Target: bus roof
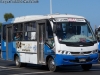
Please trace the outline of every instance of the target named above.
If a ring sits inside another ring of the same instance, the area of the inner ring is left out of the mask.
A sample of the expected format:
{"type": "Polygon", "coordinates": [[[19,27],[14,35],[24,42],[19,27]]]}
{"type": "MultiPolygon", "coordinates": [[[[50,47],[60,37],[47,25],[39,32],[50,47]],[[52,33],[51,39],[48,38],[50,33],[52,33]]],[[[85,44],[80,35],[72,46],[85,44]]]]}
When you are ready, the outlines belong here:
{"type": "Polygon", "coordinates": [[[49,14],[51,15],[35,15],[23,16],[10,19],[8,19],[8,21],[2,24],[4,25],[5,24],[18,23],[27,21],[31,21],[44,19],[57,18],[61,18],[59,17],[64,18],[64,17],[77,18],[83,18],[85,17],[76,15],[64,14],[51,14],[53,15],[49,14]]]}

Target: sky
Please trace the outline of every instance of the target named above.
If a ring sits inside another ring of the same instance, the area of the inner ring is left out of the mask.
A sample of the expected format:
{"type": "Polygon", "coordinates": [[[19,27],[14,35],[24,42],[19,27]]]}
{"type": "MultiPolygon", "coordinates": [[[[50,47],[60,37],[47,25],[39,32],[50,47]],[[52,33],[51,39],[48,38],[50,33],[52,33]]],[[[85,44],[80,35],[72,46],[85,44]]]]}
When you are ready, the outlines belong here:
{"type": "MultiPolygon", "coordinates": [[[[94,28],[94,25],[98,25],[96,26],[100,25],[100,0],[52,0],[52,11],[53,15],[55,13],[66,14],[70,14],[83,16],[89,21],[90,21],[91,26],[94,28]]],[[[50,14],[50,0],[38,0],[38,3],[10,3],[4,4],[6,3],[0,3],[0,22],[4,22],[5,21],[4,18],[4,14],[7,13],[11,13],[16,17],[30,15],[45,15],[50,14]]]]}

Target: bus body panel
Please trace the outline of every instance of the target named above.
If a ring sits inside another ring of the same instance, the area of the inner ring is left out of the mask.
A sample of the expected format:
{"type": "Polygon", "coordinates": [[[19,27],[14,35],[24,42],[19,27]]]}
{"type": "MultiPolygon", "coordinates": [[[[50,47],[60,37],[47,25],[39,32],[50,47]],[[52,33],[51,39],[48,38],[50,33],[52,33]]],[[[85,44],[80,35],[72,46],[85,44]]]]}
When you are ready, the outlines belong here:
{"type": "Polygon", "coordinates": [[[2,58],[6,60],[6,42],[2,40],[1,43],[2,43],[1,46],[2,58]]]}
{"type": "MultiPolygon", "coordinates": [[[[59,47],[60,45],[60,49],[56,50],[58,51],[58,50],[62,51],[75,52],[83,52],[85,54],[90,54],[94,51],[99,49],[97,49],[98,45],[96,44],[95,44],[92,46],[80,47],[67,46],[66,44],[60,44],[59,47]]],[[[57,53],[58,53],[58,52],[57,51],[57,53]]],[[[70,55],[70,54],[69,53],[69,55],[70,55]]]]}
{"type": "MultiPolygon", "coordinates": [[[[56,47],[56,52],[55,55],[56,53],[54,60],[55,58],[55,62],[57,66],[66,65],[73,65],[88,64],[96,64],[98,61],[98,52],[93,53],[93,51],[97,51],[98,49],[97,50],[98,46],[97,43],[92,46],[82,47],[77,47],[67,46],[64,44],[56,44],[57,46],[56,45],[57,49],[56,47]],[[86,59],[86,61],[84,62],[79,62],[78,63],[79,59],[86,59]]],[[[56,43],[59,41],[54,42],[56,43]]]]}
{"type": "Polygon", "coordinates": [[[55,62],[57,66],[68,65],[75,65],[88,64],[96,64],[98,61],[98,53],[94,53],[96,54],[85,55],[87,56],[83,55],[78,56],[80,55],[76,56],[68,55],[59,54],[56,54],[55,62]],[[79,59],[86,59],[86,62],[79,62],[79,59]]]}
{"type": "Polygon", "coordinates": [[[9,42],[8,45],[8,58],[9,60],[13,60],[13,54],[12,56],[13,50],[13,42],[9,42]]]}
{"type": "Polygon", "coordinates": [[[29,41],[19,41],[15,42],[16,44],[16,53],[18,53],[20,58],[20,61],[26,63],[32,63],[37,64],[37,42],[31,41],[27,42],[29,41]]]}

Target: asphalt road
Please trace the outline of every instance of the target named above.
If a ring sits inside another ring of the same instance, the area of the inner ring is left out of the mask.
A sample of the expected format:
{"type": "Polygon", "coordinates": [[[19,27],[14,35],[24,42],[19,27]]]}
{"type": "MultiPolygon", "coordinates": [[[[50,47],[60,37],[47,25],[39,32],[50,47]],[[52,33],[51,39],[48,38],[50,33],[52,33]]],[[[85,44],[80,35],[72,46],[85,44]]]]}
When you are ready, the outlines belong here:
{"type": "Polygon", "coordinates": [[[0,58],[0,75],[100,75],[100,64],[93,65],[92,69],[89,71],[83,71],[81,67],[79,66],[66,66],[66,68],[60,68],[59,72],[51,72],[46,69],[42,68],[41,67],[41,66],[34,65],[28,64],[28,66],[26,67],[18,68],[16,67],[14,62],[10,61],[2,60],[0,58]]]}

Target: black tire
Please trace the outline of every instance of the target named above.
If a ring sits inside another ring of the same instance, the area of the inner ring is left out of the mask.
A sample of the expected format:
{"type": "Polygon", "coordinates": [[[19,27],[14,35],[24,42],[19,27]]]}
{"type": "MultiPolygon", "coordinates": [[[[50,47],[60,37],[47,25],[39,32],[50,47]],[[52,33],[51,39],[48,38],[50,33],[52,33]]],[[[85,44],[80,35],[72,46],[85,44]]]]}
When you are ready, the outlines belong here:
{"type": "Polygon", "coordinates": [[[81,65],[81,66],[84,71],[88,71],[92,68],[92,64],[85,64],[81,65]]]}
{"type": "Polygon", "coordinates": [[[53,72],[59,71],[58,70],[58,66],[56,66],[56,65],[53,58],[49,58],[48,63],[48,69],[53,72]]]}
{"type": "Polygon", "coordinates": [[[15,63],[17,67],[21,67],[21,65],[20,60],[18,56],[16,56],[15,59],[15,63]]]}
{"type": "Polygon", "coordinates": [[[2,58],[2,52],[0,50],[0,58],[2,58]]]}
{"type": "Polygon", "coordinates": [[[100,52],[99,55],[98,61],[100,64],[100,52]]]}

